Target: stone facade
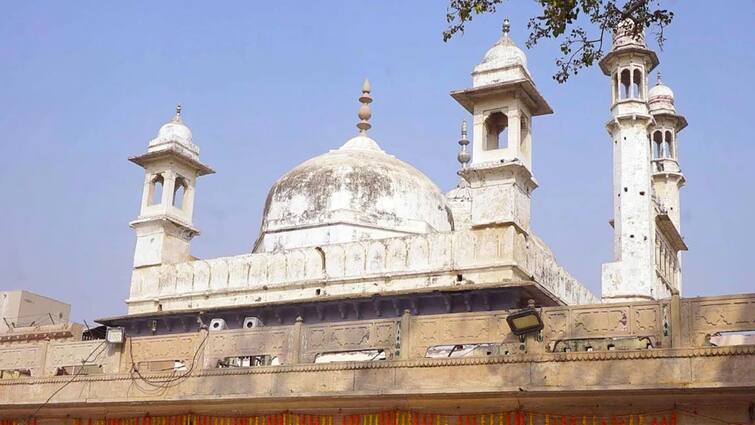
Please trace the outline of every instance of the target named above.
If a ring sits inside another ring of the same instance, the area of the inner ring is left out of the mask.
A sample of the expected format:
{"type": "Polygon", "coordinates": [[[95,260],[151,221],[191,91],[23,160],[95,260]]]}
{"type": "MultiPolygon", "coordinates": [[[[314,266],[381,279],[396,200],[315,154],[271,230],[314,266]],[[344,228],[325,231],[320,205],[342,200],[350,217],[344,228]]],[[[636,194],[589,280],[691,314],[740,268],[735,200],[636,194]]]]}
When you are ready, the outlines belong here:
{"type": "MultiPolygon", "coordinates": [[[[605,415],[675,408],[713,412],[732,418],[746,418],[755,379],[751,366],[755,358],[755,346],[714,347],[710,342],[712,335],[755,328],[755,295],[679,299],[628,303],[542,308],[543,332],[521,339],[512,333],[506,321],[507,311],[416,316],[407,311],[398,319],[350,321],[323,325],[298,322],[290,326],[273,326],[254,329],[193,332],[166,336],[128,337],[125,344],[106,345],[101,341],[40,342],[0,346],[0,370],[22,367],[31,370],[31,377],[0,381],[0,409],[5,415],[25,416],[71,376],[54,376],[62,367],[89,364],[90,372],[77,378],[44,409],[54,417],[122,416],[195,413],[233,415],[280,411],[359,412],[382,409],[411,408],[443,412],[484,412],[502,409],[605,415]],[[386,361],[320,363],[321,354],[356,350],[381,350],[386,361]],[[251,355],[275,357],[276,366],[229,368],[221,366],[223,358],[251,355]],[[480,344],[487,350],[463,356],[431,357],[433,347],[480,344]]],[[[681,424],[704,423],[686,417],[681,424]]]]}

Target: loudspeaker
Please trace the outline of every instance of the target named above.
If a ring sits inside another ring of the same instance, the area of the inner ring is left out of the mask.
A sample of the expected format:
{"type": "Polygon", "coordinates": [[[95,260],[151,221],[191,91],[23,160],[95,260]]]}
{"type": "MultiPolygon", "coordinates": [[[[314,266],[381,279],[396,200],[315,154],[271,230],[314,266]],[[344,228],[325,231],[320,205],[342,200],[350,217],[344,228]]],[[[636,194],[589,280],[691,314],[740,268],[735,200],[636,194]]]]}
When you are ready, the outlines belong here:
{"type": "Polygon", "coordinates": [[[263,324],[262,320],[256,317],[246,317],[243,322],[243,328],[245,329],[249,329],[261,327],[263,326],[263,324]]]}
{"type": "Polygon", "coordinates": [[[210,321],[209,330],[211,331],[215,331],[224,330],[228,328],[227,324],[224,319],[220,318],[214,318],[210,321]]]}

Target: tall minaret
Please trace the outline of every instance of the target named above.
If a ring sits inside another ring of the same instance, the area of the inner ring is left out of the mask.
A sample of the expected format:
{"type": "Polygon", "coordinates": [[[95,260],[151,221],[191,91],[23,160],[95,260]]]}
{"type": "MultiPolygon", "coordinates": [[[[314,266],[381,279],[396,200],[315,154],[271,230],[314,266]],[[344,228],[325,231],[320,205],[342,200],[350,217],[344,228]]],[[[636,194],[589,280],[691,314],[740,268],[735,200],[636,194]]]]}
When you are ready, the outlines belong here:
{"type": "Polygon", "coordinates": [[[658,205],[659,213],[655,220],[658,226],[656,245],[656,268],[660,279],[664,280],[667,285],[681,292],[681,251],[688,249],[681,238],[680,204],[680,189],[685,185],[685,178],[681,170],[678,157],[678,133],[688,125],[684,116],[677,114],[674,103],[674,95],[671,89],[662,83],[659,72],[656,85],[649,92],[648,105],[654,121],[649,130],[652,154],[652,177],[653,191],[658,205]]]}
{"type": "Polygon", "coordinates": [[[467,157],[459,174],[468,182],[471,196],[471,212],[469,224],[472,228],[489,226],[512,225],[520,232],[526,233],[530,232],[530,195],[537,185],[532,173],[532,150],[531,117],[552,113],[551,108],[538,91],[527,68],[526,54],[511,40],[509,22],[507,18],[503,25],[503,33],[494,46],[487,51],[483,59],[472,71],[473,87],[450,93],[473,117],[472,159],[467,166],[467,157]]]}
{"type": "Polygon", "coordinates": [[[134,259],[134,268],[165,264],[174,264],[191,260],[189,248],[190,240],[200,232],[192,224],[196,177],[214,173],[212,169],[199,161],[199,149],[192,141],[192,132],[182,121],[180,104],[174,118],[160,128],[158,136],[150,142],[146,153],[128,159],[145,169],[144,187],[139,217],[129,224],[135,230],[137,238],[134,259]]]}
{"type": "Polygon", "coordinates": [[[655,211],[652,198],[650,145],[648,141],[648,128],[653,120],[647,106],[647,74],[658,65],[657,55],[646,47],[644,35],[632,36],[629,24],[625,23],[614,35],[612,49],[600,62],[600,66],[605,75],[610,76],[612,91],[611,119],[607,124],[613,148],[614,262],[604,264],[602,272],[602,298],[607,302],[636,301],[660,298],[654,265],[655,235],[655,211]]]}

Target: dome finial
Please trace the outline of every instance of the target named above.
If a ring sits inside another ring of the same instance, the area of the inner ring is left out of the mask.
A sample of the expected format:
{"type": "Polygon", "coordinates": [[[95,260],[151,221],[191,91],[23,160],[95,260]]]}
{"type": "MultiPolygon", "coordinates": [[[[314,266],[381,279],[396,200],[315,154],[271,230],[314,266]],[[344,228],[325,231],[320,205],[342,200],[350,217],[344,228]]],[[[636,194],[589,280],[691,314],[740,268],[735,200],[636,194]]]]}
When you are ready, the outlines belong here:
{"type": "Polygon", "coordinates": [[[502,29],[504,35],[508,35],[510,31],[510,22],[508,18],[509,17],[505,17],[503,22],[502,29]]]}
{"type": "Polygon", "coordinates": [[[360,134],[366,134],[371,127],[369,120],[371,117],[371,110],[369,104],[373,101],[370,95],[371,87],[368,79],[365,79],[362,88],[362,94],[359,98],[359,100],[362,104],[359,109],[358,116],[360,118],[360,122],[357,124],[357,128],[360,130],[360,134]]]}
{"type": "Polygon", "coordinates": [[[471,157],[467,151],[467,146],[470,142],[467,136],[467,123],[465,119],[461,125],[461,138],[458,142],[461,148],[457,156],[457,159],[461,165],[462,170],[467,168],[468,164],[471,159],[471,157]]]}
{"type": "Polygon", "coordinates": [[[662,84],[661,74],[660,70],[657,72],[656,85],[662,85],[663,83],[662,84]]]}
{"type": "Polygon", "coordinates": [[[175,122],[182,122],[181,117],[182,108],[181,104],[177,104],[176,108],[176,112],[175,116],[173,120],[175,122]]]}

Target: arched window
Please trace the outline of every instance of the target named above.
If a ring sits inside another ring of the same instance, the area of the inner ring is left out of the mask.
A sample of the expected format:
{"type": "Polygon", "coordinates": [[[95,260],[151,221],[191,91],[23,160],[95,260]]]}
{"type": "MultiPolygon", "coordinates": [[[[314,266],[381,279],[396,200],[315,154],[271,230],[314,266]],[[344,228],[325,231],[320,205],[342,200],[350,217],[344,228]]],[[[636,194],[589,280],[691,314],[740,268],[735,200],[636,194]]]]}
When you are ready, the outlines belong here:
{"type": "Polygon", "coordinates": [[[653,158],[658,159],[662,157],[663,134],[662,131],[655,131],[653,134],[653,158]]]}
{"type": "Polygon", "coordinates": [[[494,112],[487,117],[485,121],[486,137],[485,150],[492,150],[506,148],[508,144],[508,119],[506,115],[500,112],[494,112]]]}
{"type": "Polygon", "coordinates": [[[643,94],[644,86],[644,81],[641,69],[635,69],[633,73],[632,84],[632,97],[635,98],[640,99],[644,98],[644,92],[643,94]]]}
{"type": "Polygon", "coordinates": [[[615,103],[619,98],[619,81],[618,72],[617,72],[613,74],[612,79],[612,103],[615,103]]]}
{"type": "Polygon", "coordinates": [[[629,69],[625,69],[621,71],[620,86],[620,99],[629,99],[631,92],[630,93],[631,84],[631,74],[629,69]]]}
{"type": "Polygon", "coordinates": [[[156,205],[162,203],[162,194],[163,190],[164,180],[163,175],[158,174],[152,179],[150,187],[150,192],[151,192],[149,197],[150,201],[150,205],[156,205]]]}
{"type": "Polygon", "coordinates": [[[666,131],[665,136],[665,144],[666,156],[670,158],[676,158],[676,154],[674,144],[672,131],[666,131]]]}
{"type": "Polygon", "coordinates": [[[173,194],[172,205],[182,210],[184,201],[185,195],[186,190],[188,185],[186,181],[183,177],[177,177],[175,181],[174,191],[173,194]]]}

